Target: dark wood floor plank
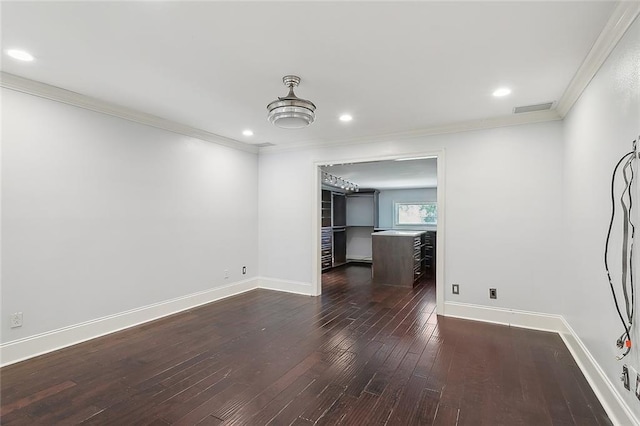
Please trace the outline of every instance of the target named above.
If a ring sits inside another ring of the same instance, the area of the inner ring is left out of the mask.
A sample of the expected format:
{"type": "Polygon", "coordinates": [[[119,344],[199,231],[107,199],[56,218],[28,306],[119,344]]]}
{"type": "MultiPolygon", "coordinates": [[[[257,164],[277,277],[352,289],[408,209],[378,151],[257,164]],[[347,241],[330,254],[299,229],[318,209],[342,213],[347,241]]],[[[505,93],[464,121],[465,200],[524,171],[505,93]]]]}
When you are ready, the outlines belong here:
{"type": "Polygon", "coordinates": [[[324,380],[314,379],[310,384],[310,385],[297,395],[267,424],[272,425],[289,425],[299,417],[306,409],[314,404],[320,393],[328,386],[324,380]]]}
{"type": "Polygon", "coordinates": [[[357,398],[351,396],[344,393],[342,393],[332,406],[314,423],[319,426],[325,425],[330,426],[339,424],[351,410],[357,401],[357,398]]]}
{"type": "Polygon", "coordinates": [[[207,416],[199,422],[196,424],[199,426],[217,426],[222,424],[223,420],[214,416],[207,416]]]}
{"type": "Polygon", "coordinates": [[[384,383],[381,387],[383,390],[379,397],[374,411],[370,419],[376,424],[386,424],[391,420],[391,424],[406,424],[405,417],[406,413],[401,413],[395,410],[407,388],[407,384],[411,376],[419,357],[417,354],[403,352],[405,355],[398,366],[390,376],[386,376],[387,372],[385,372],[384,383]],[[397,423],[397,418],[401,418],[401,423],[397,423]]]}
{"type": "Polygon", "coordinates": [[[558,379],[553,375],[554,367],[554,360],[553,349],[546,347],[534,347],[530,349],[534,355],[536,367],[539,375],[544,371],[548,373],[540,376],[540,382],[545,400],[553,423],[556,424],[573,424],[574,420],[566,400],[559,386],[558,379]]]}
{"type": "Polygon", "coordinates": [[[309,421],[314,424],[330,410],[340,397],[344,394],[345,388],[335,384],[328,385],[302,413],[299,417],[309,421]]]}
{"type": "Polygon", "coordinates": [[[49,387],[38,392],[24,397],[12,403],[6,405],[2,405],[0,409],[0,417],[5,416],[13,411],[26,407],[40,400],[56,394],[76,385],[76,383],[72,381],[66,381],[50,387],[49,387]]]}
{"type": "Polygon", "coordinates": [[[316,379],[303,375],[301,375],[278,395],[255,413],[248,412],[244,418],[238,420],[234,419],[229,420],[229,424],[251,424],[262,425],[267,424],[271,421],[295,399],[311,385],[316,379]],[[248,421],[244,422],[246,418],[248,421]]]}
{"type": "Polygon", "coordinates": [[[424,425],[427,424],[432,425],[437,414],[439,403],[441,393],[430,389],[425,388],[422,392],[419,401],[413,420],[414,424],[424,425]]]}
{"type": "Polygon", "coordinates": [[[358,399],[349,406],[348,406],[344,416],[340,422],[340,424],[347,425],[365,425],[369,424],[369,418],[378,402],[378,396],[367,392],[363,392],[358,399]]]}
{"type": "MultiPolygon", "coordinates": [[[[423,390],[425,389],[426,379],[418,376],[410,376],[406,384],[403,384],[401,393],[389,419],[389,424],[411,424],[413,420],[416,416],[416,412],[419,405],[423,390]]],[[[417,354],[409,354],[409,356],[415,357],[417,363],[417,354]]]]}
{"type": "Polygon", "coordinates": [[[0,369],[2,425],[65,424],[116,425],[280,425],[399,425],[549,425],[554,424],[607,425],[611,422],[558,335],[437,316],[433,279],[426,279],[414,288],[402,288],[373,284],[369,266],[347,266],[323,273],[323,296],[316,298],[264,290],[255,290],[0,369]]]}
{"type": "Polygon", "coordinates": [[[166,415],[180,416],[199,405],[202,400],[223,390],[232,384],[227,377],[229,370],[224,368],[218,368],[216,372],[203,378],[195,377],[182,383],[180,388],[161,391],[155,396],[160,402],[149,398],[149,404],[143,404],[145,394],[140,395],[136,394],[128,398],[119,398],[118,402],[108,406],[105,410],[85,422],[89,424],[99,424],[131,422],[137,421],[141,418],[162,418],[166,415]]]}
{"type": "Polygon", "coordinates": [[[387,358],[391,353],[393,346],[389,344],[382,344],[372,357],[367,362],[364,366],[356,371],[351,382],[347,385],[346,394],[359,398],[376,374],[380,368],[385,362],[387,358]]]}
{"type": "Polygon", "coordinates": [[[183,426],[189,426],[200,422],[207,417],[211,416],[216,417],[213,413],[239,393],[247,387],[243,384],[233,383],[232,385],[221,391],[216,393],[210,398],[185,415],[175,421],[170,418],[163,418],[172,424],[183,426]]]}
{"type": "Polygon", "coordinates": [[[459,417],[459,408],[454,408],[445,404],[439,403],[437,409],[433,423],[433,426],[446,426],[457,425],[459,417]]]}
{"type": "Polygon", "coordinates": [[[320,358],[316,352],[307,356],[292,368],[289,369],[261,392],[256,393],[254,397],[232,414],[225,418],[227,424],[245,424],[256,413],[263,409],[273,400],[279,397],[282,398],[281,394],[291,386],[301,376],[308,370],[316,364],[320,362],[320,358]]]}

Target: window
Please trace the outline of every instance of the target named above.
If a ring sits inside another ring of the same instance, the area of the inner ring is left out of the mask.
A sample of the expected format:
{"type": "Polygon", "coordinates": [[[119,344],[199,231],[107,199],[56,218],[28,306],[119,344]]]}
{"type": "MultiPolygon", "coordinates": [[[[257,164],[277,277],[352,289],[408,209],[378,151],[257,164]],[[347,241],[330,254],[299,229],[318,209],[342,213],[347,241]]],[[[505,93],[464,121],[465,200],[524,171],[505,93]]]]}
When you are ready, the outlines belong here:
{"type": "Polygon", "coordinates": [[[436,202],[397,202],[394,204],[395,220],[395,225],[405,226],[410,225],[437,225],[437,206],[436,202]]]}

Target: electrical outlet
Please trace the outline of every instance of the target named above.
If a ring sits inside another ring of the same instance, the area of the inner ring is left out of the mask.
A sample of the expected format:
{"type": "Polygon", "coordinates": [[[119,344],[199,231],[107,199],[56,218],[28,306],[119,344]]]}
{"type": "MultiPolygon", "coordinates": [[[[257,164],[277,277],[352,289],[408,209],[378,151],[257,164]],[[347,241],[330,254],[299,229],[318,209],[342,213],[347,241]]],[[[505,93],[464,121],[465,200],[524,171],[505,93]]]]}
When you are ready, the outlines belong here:
{"type": "Polygon", "coordinates": [[[230,270],[226,269],[224,271],[224,278],[227,279],[229,278],[229,271],[230,270]]]}
{"type": "Polygon", "coordinates": [[[489,291],[489,295],[490,299],[497,299],[497,289],[493,288],[490,288],[489,291]]]}
{"type": "Polygon", "coordinates": [[[23,313],[21,312],[17,312],[10,315],[10,327],[13,328],[21,327],[23,324],[23,313]]]}
{"type": "Polygon", "coordinates": [[[452,294],[459,294],[459,284],[452,284],[452,294]]]}
{"type": "Polygon", "coordinates": [[[246,266],[243,266],[242,269],[242,273],[244,276],[247,272],[247,270],[246,266]]]}
{"type": "Polygon", "coordinates": [[[623,383],[625,389],[630,390],[629,375],[629,373],[627,365],[623,365],[622,372],[621,380],[623,383]]]}

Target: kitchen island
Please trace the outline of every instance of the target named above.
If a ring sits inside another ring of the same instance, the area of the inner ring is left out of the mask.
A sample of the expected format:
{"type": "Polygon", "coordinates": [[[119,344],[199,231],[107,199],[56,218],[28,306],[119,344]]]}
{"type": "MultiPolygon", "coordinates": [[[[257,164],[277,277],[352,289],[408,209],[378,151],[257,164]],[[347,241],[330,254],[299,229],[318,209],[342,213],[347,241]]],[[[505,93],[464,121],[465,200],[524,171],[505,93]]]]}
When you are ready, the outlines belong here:
{"type": "Polygon", "coordinates": [[[406,287],[411,287],[425,274],[427,266],[426,245],[427,231],[389,230],[388,231],[376,232],[372,234],[372,273],[373,281],[377,283],[406,287]]]}

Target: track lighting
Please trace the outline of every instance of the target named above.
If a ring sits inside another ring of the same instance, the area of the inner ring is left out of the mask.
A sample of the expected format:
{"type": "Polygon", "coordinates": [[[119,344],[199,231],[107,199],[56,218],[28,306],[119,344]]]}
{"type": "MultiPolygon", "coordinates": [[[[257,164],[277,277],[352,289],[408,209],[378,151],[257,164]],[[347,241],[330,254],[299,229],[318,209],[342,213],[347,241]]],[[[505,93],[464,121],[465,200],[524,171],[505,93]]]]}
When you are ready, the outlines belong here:
{"type": "Polygon", "coordinates": [[[331,174],[324,171],[322,171],[322,183],[326,185],[335,187],[343,189],[347,191],[359,192],[359,186],[347,180],[337,176],[331,174]]]}

